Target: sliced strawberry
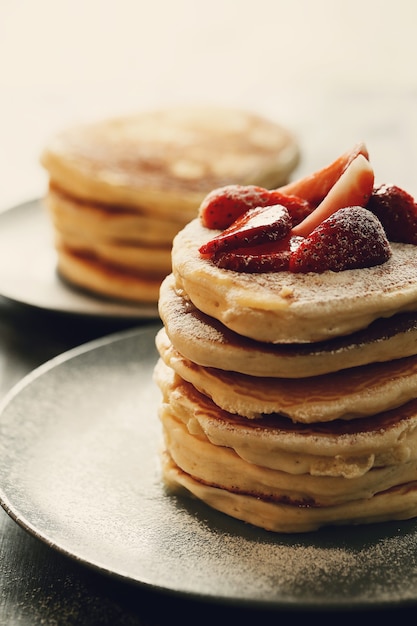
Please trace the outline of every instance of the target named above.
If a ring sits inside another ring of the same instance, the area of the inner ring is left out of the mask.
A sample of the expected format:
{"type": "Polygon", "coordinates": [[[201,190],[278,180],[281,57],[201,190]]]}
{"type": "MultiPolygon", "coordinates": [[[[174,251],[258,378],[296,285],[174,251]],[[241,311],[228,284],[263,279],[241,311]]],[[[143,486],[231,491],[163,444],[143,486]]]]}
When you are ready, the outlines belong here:
{"type": "Polygon", "coordinates": [[[350,163],[346,169],[316,209],[293,229],[293,235],[306,237],[322,222],[339,209],[348,206],[366,206],[373,191],[374,179],[374,172],[372,167],[368,160],[361,154],[354,158],[350,163]]]}
{"type": "Polygon", "coordinates": [[[202,225],[208,228],[222,230],[230,226],[237,218],[248,210],[257,206],[264,206],[271,204],[269,190],[256,186],[229,185],[213,190],[208,194],[200,205],[199,214],[202,225]]]}
{"type": "Polygon", "coordinates": [[[269,190],[256,186],[230,185],[213,190],[207,195],[200,206],[199,215],[202,225],[210,229],[217,229],[222,230],[229,227],[235,220],[251,208],[281,204],[288,208],[294,225],[298,223],[312,211],[314,207],[305,200],[292,196],[287,195],[275,190],[269,190]]]}
{"type": "Polygon", "coordinates": [[[363,142],[359,142],[350,150],[344,153],[329,165],[313,173],[277,189],[282,193],[288,195],[295,195],[308,201],[311,205],[316,206],[321,202],[336,182],[354,159],[361,154],[364,158],[369,159],[369,155],[366,146],[363,142]]]}
{"type": "Polygon", "coordinates": [[[217,252],[224,251],[236,248],[251,246],[269,241],[276,241],[285,237],[290,231],[292,224],[288,210],[283,205],[272,205],[274,206],[258,207],[250,209],[233,222],[233,224],[218,235],[200,247],[199,252],[203,255],[212,255],[217,252]]]}
{"type": "Polygon", "coordinates": [[[294,226],[298,224],[306,218],[313,211],[315,207],[308,201],[296,196],[283,194],[276,190],[271,192],[277,204],[280,204],[286,207],[290,215],[292,224],[294,226]]]}
{"type": "Polygon", "coordinates": [[[395,242],[408,243],[417,245],[417,204],[414,199],[409,193],[394,185],[382,185],[374,189],[367,206],[379,219],[383,226],[389,240],[395,242]]]}
{"type": "Polygon", "coordinates": [[[295,251],[291,253],[289,264],[289,270],[293,272],[313,272],[320,273],[327,270],[331,270],[336,272],[348,269],[363,268],[381,264],[388,260],[392,253],[387,237],[380,221],[369,210],[359,206],[341,208],[316,227],[310,235],[299,244],[295,251]]]}
{"type": "Polygon", "coordinates": [[[283,271],[288,271],[291,250],[294,244],[294,239],[288,236],[286,238],[277,242],[270,242],[247,248],[240,248],[225,252],[221,252],[212,256],[212,262],[221,268],[246,273],[261,273],[283,271]]]}

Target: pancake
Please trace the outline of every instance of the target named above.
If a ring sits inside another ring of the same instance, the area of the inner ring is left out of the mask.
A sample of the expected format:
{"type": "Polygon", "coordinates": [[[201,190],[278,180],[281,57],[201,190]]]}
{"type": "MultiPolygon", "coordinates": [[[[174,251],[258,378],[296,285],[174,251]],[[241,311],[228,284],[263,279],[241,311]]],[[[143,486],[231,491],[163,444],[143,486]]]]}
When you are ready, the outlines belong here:
{"type": "Polygon", "coordinates": [[[280,125],[253,113],[230,108],[195,106],[184,106],[136,113],[72,127],[56,134],[45,147],[41,156],[41,162],[58,188],[69,191],[76,198],[125,207],[143,207],[155,214],[165,218],[171,211],[179,211],[184,223],[195,216],[199,203],[210,190],[230,183],[253,184],[268,187],[279,186],[285,182],[299,160],[299,149],[293,135],[280,125]]]}
{"type": "Polygon", "coordinates": [[[171,270],[170,252],[174,236],[188,221],[196,216],[200,202],[213,187],[239,183],[272,187],[284,184],[299,161],[299,147],[293,135],[277,123],[250,112],[227,108],[190,106],[140,112],[67,128],[51,138],[41,154],[41,162],[50,177],[45,202],[55,232],[59,275],[66,281],[91,293],[111,298],[156,303],[158,298],[157,285],[171,270]]]}
{"type": "Polygon", "coordinates": [[[387,521],[411,519],[417,515],[417,482],[407,483],[380,493],[369,499],[364,499],[326,507],[307,507],[273,502],[249,495],[237,493],[214,487],[196,480],[178,467],[166,453],[163,460],[164,479],[171,491],[187,497],[191,494],[211,507],[227,515],[270,531],[290,534],[312,532],[329,525],[353,525],[377,523],[387,521]]]}
{"type": "Polygon", "coordinates": [[[250,463],[295,474],[310,474],[318,476],[342,476],[346,478],[355,478],[364,474],[373,468],[405,463],[417,458],[417,399],[390,411],[352,421],[337,421],[312,425],[292,422],[280,414],[265,416],[260,420],[250,420],[220,409],[208,398],[178,376],[160,360],[155,369],[155,380],[163,394],[163,401],[177,418],[187,425],[188,430],[195,436],[204,436],[214,445],[233,449],[241,458],[250,463]]]}
{"type": "Polygon", "coordinates": [[[313,344],[273,344],[256,341],[240,335],[230,330],[216,319],[201,312],[190,301],[186,293],[176,290],[174,277],[171,273],[162,281],[159,297],[159,313],[171,342],[180,353],[194,363],[204,366],[216,368],[221,364],[221,369],[259,377],[301,378],[319,375],[376,362],[383,362],[417,354],[417,313],[398,314],[390,318],[377,320],[365,329],[352,334],[313,344]]]}
{"type": "Polygon", "coordinates": [[[58,250],[65,247],[77,254],[81,256],[86,255],[93,257],[99,262],[105,265],[112,266],[116,269],[137,272],[139,267],[142,276],[146,275],[158,277],[159,281],[164,276],[166,265],[169,261],[171,255],[171,251],[170,247],[154,246],[140,246],[129,241],[120,240],[102,241],[98,240],[96,241],[86,238],[82,235],[74,234],[64,236],[57,231],[55,238],[55,244],[58,250]]]}
{"type": "Polygon", "coordinates": [[[415,245],[392,243],[392,257],[383,264],[372,267],[339,272],[307,273],[280,272],[260,274],[247,274],[219,268],[199,255],[199,247],[220,232],[207,229],[201,225],[199,218],[195,218],[174,238],[172,254],[172,271],[175,277],[177,289],[181,289],[199,310],[217,319],[228,328],[243,336],[268,343],[306,343],[323,341],[335,337],[349,334],[365,328],[375,320],[408,311],[417,311],[417,258],[415,245]]]}
{"type": "Polygon", "coordinates": [[[97,242],[111,242],[115,240],[120,240],[137,244],[164,246],[171,248],[173,237],[183,225],[182,219],[175,220],[175,215],[169,216],[162,220],[138,209],[105,205],[101,203],[90,201],[83,201],[50,187],[45,198],[45,205],[55,230],[66,236],[81,236],[97,242]]]}
{"type": "Polygon", "coordinates": [[[351,478],[293,474],[249,463],[244,460],[231,449],[223,446],[213,446],[208,440],[192,435],[184,424],[166,407],[162,407],[160,415],[163,426],[166,448],[176,465],[199,482],[234,493],[249,495],[268,501],[303,506],[334,506],[342,503],[372,498],[378,493],[399,485],[415,481],[417,474],[417,459],[401,464],[372,469],[361,476],[351,478]]]}
{"type": "Polygon", "coordinates": [[[352,422],[335,421],[317,428],[295,425],[278,415],[256,420],[249,420],[228,414],[184,381],[160,360],[155,369],[155,379],[164,396],[159,413],[163,428],[165,446],[162,469],[167,486],[172,490],[183,489],[219,511],[266,529],[282,532],[306,532],[331,524],[353,524],[398,519],[407,519],[417,514],[416,482],[417,466],[417,400],[398,409],[352,422]]]}
{"type": "Polygon", "coordinates": [[[190,383],[199,391],[213,400],[215,404],[224,410],[251,419],[259,419],[266,414],[279,413],[289,418],[294,422],[309,423],[327,422],[338,419],[355,419],[395,408],[415,398],[417,385],[417,357],[415,356],[384,363],[376,363],[315,377],[296,379],[289,379],[266,377],[260,378],[214,368],[202,367],[185,358],[173,347],[165,332],[162,328],[156,336],[156,346],[165,364],[173,370],[184,380],[190,383]]]}
{"type": "Polygon", "coordinates": [[[160,284],[163,276],[147,275],[141,272],[130,271],[123,268],[103,262],[89,252],[74,250],[61,244],[58,251],[57,273],[69,287],[83,290],[98,297],[102,297],[111,299],[153,304],[157,301],[160,284]]]}

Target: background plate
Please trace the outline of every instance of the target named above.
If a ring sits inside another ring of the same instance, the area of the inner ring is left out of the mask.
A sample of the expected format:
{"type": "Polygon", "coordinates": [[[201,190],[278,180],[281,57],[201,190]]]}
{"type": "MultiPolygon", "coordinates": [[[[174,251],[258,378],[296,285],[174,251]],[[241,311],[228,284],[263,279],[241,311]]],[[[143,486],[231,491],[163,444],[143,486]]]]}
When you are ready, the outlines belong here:
{"type": "Polygon", "coordinates": [[[154,341],[158,326],[129,330],[85,345],[56,358],[37,369],[14,388],[0,410],[0,499],[3,507],[18,524],[54,548],[104,573],[133,583],[192,598],[243,605],[305,609],[380,608],[386,606],[415,604],[417,600],[417,525],[415,521],[346,528],[335,528],[304,535],[283,535],[266,532],[223,515],[194,500],[177,498],[165,492],[161,482],[158,452],[162,438],[157,413],[160,395],[152,380],[152,371],[157,359],[154,341]]]}
{"type": "Polygon", "coordinates": [[[49,222],[47,213],[39,199],[20,205],[0,214],[0,294],[14,301],[54,311],[87,315],[129,318],[158,318],[157,305],[138,305],[112,301],[90,295],[72,288],[60,280],[56,272],[57,259],[53,244],[53,235],[52,226],[49,222]]]}

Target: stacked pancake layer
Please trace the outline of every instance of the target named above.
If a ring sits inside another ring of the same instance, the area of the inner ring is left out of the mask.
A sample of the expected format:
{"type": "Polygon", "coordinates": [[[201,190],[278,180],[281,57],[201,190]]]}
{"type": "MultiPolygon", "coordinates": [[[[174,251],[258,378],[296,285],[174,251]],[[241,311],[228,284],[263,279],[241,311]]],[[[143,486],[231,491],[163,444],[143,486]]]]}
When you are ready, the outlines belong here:
{"type": "Polygon", "coordinates": [[[313,531],[327,525],[358,524],[407,519],[417,516],[417,258],[415,246],[393,244],[393,256],[387,263],[373,268],[315,275],[297,275],[284,272],[250,276],[218,268],[198,255],[198,247],[214,235],[194,220],[175,237],[172,252],[172,273],[164,279],[160,290],[159,309],[164,326],[155,338],[160,358],[153,374],[162,394],[160,413],[164,436],[163,473],[168,486],[201,499],[214,509],[267,530],[288,533],[313,531]]]}
{"type": "Polygon", "coordinates": [[[232,183],[253,184],[272,187],[284,184],[299,160],[298,147],[292,135],[278,124],[248,112],[211,107],[180,107],[140,113],[67,129],[53,137],[42,153],[41,161],[50,176],[46,204],[53,223],[59,274],[73,285],[102,296],[140,302],[157,302],[160,282],[171,270],[170,254],[173,236],[190,220],[195,217],[201,200],[212,188],[232,183]]]}

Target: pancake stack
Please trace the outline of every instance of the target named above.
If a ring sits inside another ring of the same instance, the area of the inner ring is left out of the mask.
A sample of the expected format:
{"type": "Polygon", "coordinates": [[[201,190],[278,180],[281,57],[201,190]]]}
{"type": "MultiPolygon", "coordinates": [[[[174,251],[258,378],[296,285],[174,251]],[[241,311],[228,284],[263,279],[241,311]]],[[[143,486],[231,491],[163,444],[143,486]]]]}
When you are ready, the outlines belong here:
{"type": "Polygon", "coordinates": [[[58,261],[58,273],[68,284],[98,296],[142,303],[156,303],[161,282],[171,269],[171,248],[173,236],[189,221],[196,217],[199,204],[210,189],[231,183],[256,184],[269,187],[283,184],[299,161],[298,146],[292,134],[276,123],[249,112],[215,107],[178,107],[133,114],[69,128],[55,135],[45,147],[40,159],[49,176],[49,186],[45,201],[53,225],[58,261]]]}
{"type": "Polygon", "coordinates": [[[247,274],[220,268],[199,254],[199,247],[214,236],[197,217],[175,236],[172,254],[172,272],[162,281],[158,308],[164,325],[155,339],[160,357],[153,373],[162,396],[159,413],[164,433],[163,476],[169,488],[196,497],[218,511],[267,530],[285,533],[310,532],[329,525],[351,525],[407,519],[417,516],[417,250],[414,245],[392,243],[392,257],[381,265],[337,272],[309,273],[275,272],[247,274]]]}

